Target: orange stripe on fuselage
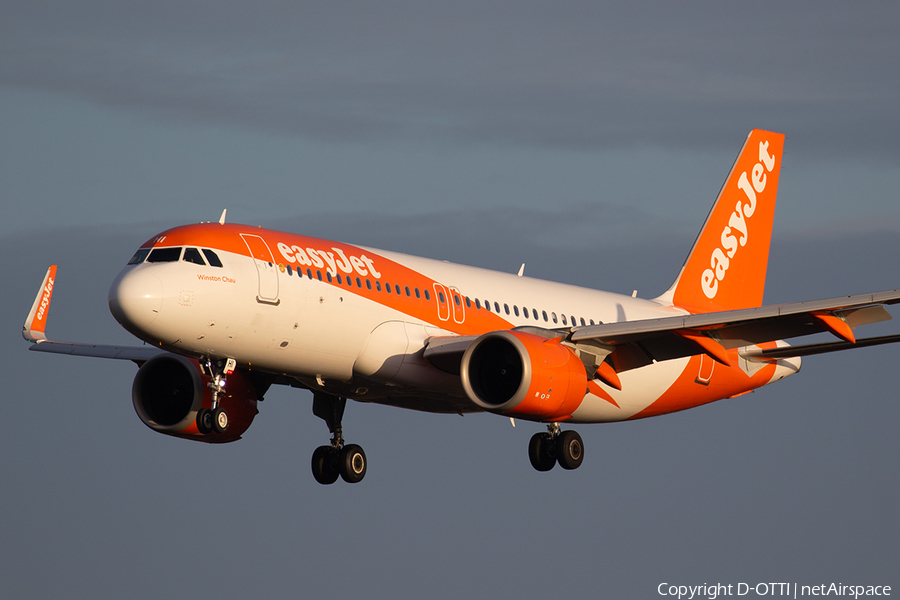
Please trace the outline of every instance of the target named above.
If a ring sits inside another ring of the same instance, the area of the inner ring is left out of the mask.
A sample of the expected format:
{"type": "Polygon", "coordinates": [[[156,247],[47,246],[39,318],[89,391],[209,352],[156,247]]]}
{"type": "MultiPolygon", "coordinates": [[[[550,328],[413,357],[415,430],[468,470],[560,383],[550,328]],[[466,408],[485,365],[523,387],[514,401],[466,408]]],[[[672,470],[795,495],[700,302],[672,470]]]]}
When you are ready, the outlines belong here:
{"type": "MultiPolygon", "coordinates": [[[[768,364],[750,376],[740,368],[737,350],[729,350],[732,367],[726,367],[720,363],[716,363],[712,375],[708,383],[698,382],[698,376],[703,355],[692,356],[684,370],[672,386],[658,399],[641,411],[633,415],[630,419],[644,418],[684,410],[747,392],[769,383],[776,371],[776,364],[768,364]]],[[[760,345],[775,347],[774,343],[760,345]]]]}
{"type": "MultiPolygon", "coordinates": [[[[308,268],[316,278],[316,272],[321,271],[323,284],[333,286],[393,309],[424,322],[463,335],[472,335],[513,327],[510,323],[494,312],[475,308],[475,304],[463,307],[465,316],[462,323],[454,322],[454,298],[452,293],[445,295],[444,315],[449,314],[449,320],[439,319],[439,299],[434,284],[440,284],[449,290],[455,282],[440,282],[367,249],[339,242],[236,224],[203,223],[177,227],[158,234],[143,244],[141,248],[179,246],[205,247],[250,257],[250,253],[240,234],[252,234],[265,240],[279,265],[302,268],[305,277],[308,268]],[[414,288],[419,288],[422,298],[415,298],[414,288]],[[381,283],[382,291],[376,291],[375,280],[381,283]],[[332,272],[332,282],[328,282],[325,272],[332,272]],[[373,283],[370,291],[366,284],[367,277],[373,283]],[[427,289],[431,299],[426,301],[423,294],[427,289]],[[392,289],[390,294],[383,290],[389,283],[392,289]],[[400,285],[401,295],[396,294],[396,285],[400,285]],[[311,265],[298,263],[305,258],[311,265]],[[410,290],[410,296],[405,295],[407,286],[410,290]],[[342,283],[336,283],[340,274],[342,283]],[[357,285],[357,277],[362,286],[357,285]]],[[[460,302],[465,304],[465,290],[460,292],[460,302]]]]}

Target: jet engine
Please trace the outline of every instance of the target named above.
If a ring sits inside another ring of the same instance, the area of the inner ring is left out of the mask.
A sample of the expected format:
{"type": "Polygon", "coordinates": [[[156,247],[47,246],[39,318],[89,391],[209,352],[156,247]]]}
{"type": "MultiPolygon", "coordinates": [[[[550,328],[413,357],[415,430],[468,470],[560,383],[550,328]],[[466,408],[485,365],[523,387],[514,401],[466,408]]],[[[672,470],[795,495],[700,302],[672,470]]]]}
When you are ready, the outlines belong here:
{"type": "Polygon", "coordinates": [[[145,424],[155,431],[172,436],[212,443],[224,443],[237,440],[249,427],[257,413],[257,391],[248,375],[238,369],[228,375],[225,390],[219,397],[219,405],[227,411],[229,424],[226,432],[202,434],[197,428],[196,419],[198,410],[212,407],[212,391],[208,384],[212,379],[200,369],[199,361],[175,354],[161,354],[145,362],[139,369],[134,381],[132,390],[133,404],[138,415],[145,424]]]}
{"type": "Polygon", "coordinates": [[[479,337],[466,349],[461,364],[461,377],[463,386],[470,400],[484,410],[502,415],[544,422],[566,420],[579,407],[587,392],[587,376],[584,365],[572,350],[560,343],[561,338],[548,339],[531,333],[513,330],[492,332],[479,337]]]}

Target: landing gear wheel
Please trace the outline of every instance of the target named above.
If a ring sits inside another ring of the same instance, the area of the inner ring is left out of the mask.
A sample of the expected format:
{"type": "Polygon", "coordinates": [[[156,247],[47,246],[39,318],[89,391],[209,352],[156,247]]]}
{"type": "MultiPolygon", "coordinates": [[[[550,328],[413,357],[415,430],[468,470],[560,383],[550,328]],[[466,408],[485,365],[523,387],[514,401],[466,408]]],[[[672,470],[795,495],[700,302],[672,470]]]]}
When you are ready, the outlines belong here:
{"type": "Polygon", "coordinates": [[[584,448],[582,439],[577,432],[571,430],[561,431],[557,439],[556,450],[557,460],[562,468],[569,470],[578,468],[581,464],[584,458],[584,448]]]}
{"type": "Polygon", "coordinates": [[[212,427],[216,433],[223,433],[228,429],[229,421],[227,413],[223,408],[219,407],[212,411],[212,427]]]}
{"type": "Polygon", "coordinates": [[[201,434],[205,435],[211,433],[213,429],[213,418],[212,411],[202,407],[197,413],[196,422],[198,430],[201,434]]]}
{"type": "Polygon", "coordinates": [[[545,432],[541,433],[536,433],[530,440],[528,451],[529,458],[533,467],[538,471],[544,472],[552,469],[556,463],[556,458],[552,452],[552,436],[548,433],[545,432]]]}
{"type": "Polygon", "coordinates": [[[350,444],[343,447],[339,455],[339,459],[340,475],[345,482],[352,483],[356,483],[362,480],[366,474],[367,466],[367,461],[366,456],[363,450],[360,446],[354,444],[350,444]]]}
{"type": "Polygon", "coordinates": [[[331,446],[319,446],[314,452],[312,456],[312,472],[317,482],[324,485],[333,484],[339,476],[339,472],[335,465],[337,459],[336,452],[331,446]]]}

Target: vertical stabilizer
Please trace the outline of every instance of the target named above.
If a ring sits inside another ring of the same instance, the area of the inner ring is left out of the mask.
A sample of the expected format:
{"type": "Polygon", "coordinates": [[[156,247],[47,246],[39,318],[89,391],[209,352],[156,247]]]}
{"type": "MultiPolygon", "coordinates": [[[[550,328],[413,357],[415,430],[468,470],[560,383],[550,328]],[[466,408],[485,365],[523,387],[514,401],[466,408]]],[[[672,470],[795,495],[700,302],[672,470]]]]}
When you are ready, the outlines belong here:
{"type": "Polygon", "coordinates": [[[762,304],[784,139],[783,134],[754,129],[749,135],[674,285],[660,298],[693,313],[709,312],[756,307],[762,304]]]}

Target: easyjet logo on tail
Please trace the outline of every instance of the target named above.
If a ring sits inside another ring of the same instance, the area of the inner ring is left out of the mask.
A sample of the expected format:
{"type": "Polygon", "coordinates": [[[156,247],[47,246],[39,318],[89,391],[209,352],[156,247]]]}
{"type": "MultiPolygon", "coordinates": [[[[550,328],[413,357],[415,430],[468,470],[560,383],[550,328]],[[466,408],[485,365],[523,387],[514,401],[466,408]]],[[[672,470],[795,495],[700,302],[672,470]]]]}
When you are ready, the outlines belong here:
{"type": "Polygon", "coordinates": [[[710,256],[710,267],[701,273],[701,287],[706,297],[712,300],[716,296],[720,281],[725,280],[731,261],[741,247],[745,246],[749,238],[748,220],[752,217],[756,209],[757,199],[756,194],[765,191],[767,176],[775,167],[775,156],[768,153],[769,141],[759,141],[758,161],[750,170],[750,176],[746,170],[740,176],[736,186],[745,194],[746,200],[738,200],[726,226],[721,230],[720,245],[713,250],[710,256]]]}

